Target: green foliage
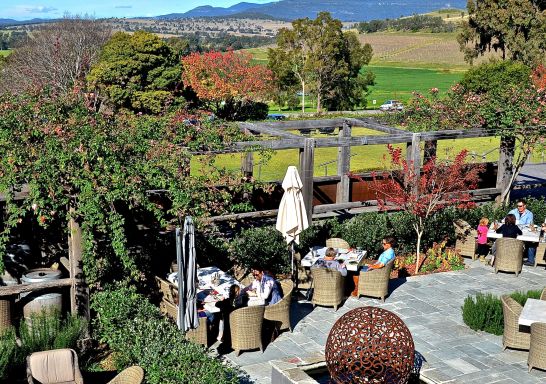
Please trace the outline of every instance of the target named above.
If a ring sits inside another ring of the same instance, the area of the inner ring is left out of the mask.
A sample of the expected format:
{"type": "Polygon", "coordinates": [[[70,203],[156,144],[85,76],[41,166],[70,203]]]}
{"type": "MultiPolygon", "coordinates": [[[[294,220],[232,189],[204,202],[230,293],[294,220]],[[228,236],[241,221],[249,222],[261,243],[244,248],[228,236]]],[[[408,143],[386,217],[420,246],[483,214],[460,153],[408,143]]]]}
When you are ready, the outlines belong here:
{"type": "Polygon", "coordinates": [[[546,50],[546,43],[544,36],[546,22],[544,12],[546,5],[543,1],[529,0],[500,2],[496,0],[469,0],[467,5],[469,20],[463,22],[460,34],[457,38],[461,49],[466,59],[470,63],[479,56],[484,54],[492,49],[502,52],[503,58],[507,56],[511,59],[522,62],[528,65],[536,64],[542,61],[546,50]]]}
{"type": "Polygon", "coordinates": [[[160,225],[166,225],[170,218],[188,214],[198,217],[214,214],[231,213],[233,209],[244,210],[250,207],[248,200],[241,197],[245,191],[253,188],[253,183],[245,183],[233,172],[216,165],[214,155],[203,156],[191,165],[194,173],[190,173],[191,151],[220,149],[236,140],[244,140],[244,136],[235,125],[228,125],[218,119],[213,121],[203,116],[184,113],[167,114],[162,116],[137,116],[119,113],[114,116],[103,115],[88,108],[86,99],[76,96],[52,99],[45,95],[14,97],[7,95],[0,96],[0,193],[6,194],[5,214],[0,233],[0,256],[13,228],[29,213],[43,227],[55,222],[64,226],[69,216],[81,223],[84,241],[84,270],[88,283],[92,284],[115,275],[117,279],[128,278],[139,279],[139,274],[134,258],[128,254],[126,246],[126,226],[124,212],[128,209],[136,213],[145,213],[160,225]],[[148,190],[164,190],[171,203],[170,210],[150,200],[148,190]],[[29,198],[21,202],[13,200],[14,192],[24,184],[29,186],[29,198]],[[73,212],[67,212],[67,206],[73,207],[73,212]]]}
{"type": "Polygon", "coordinates": [[[364,33],[373,33],[381,31],[391,30],[412,32],[425,31],[429,31],[433,33],[448,32],[453,32],[457,28],[456,24],[444,21],[441,17],[425,15],[413,15],[413,16],[396,19],[375,20],[371,20],[367,22],[361,22],[356,25],[359,32],[364,33]]]}
{"type": "Polygon", "coordinates": [[[117,286],[114,290],[108,290],[95,294],[92,299],[92,307],[97,313],[95,324],[98,339],[107,343],[115,353],[116,365],[120,368],[133,364],[141,366],[146,373],[146,381],[151,384],[173,384],[184,383],[207,384],[234,384],[238,382],[236,372],[218,360],[207,355],[202,347],[187,341],[177,327],[160,316],[158,308],[152,304],[143,296],[137,293],[134,288],[117,286]]]}
{"type": "Polygon", "coordinates": [[[502,304],[499,298],[491,294],[485,294],[478,293],[475,298],[469,296],[466,298],[462,307],[463,320],[472,330],[480,330],[497,335],[502,335],[504,327],[503,318],[502,304]]]}
{"type": "Polygon", "coordinates": [[[381,247],[381,240],[386,236],[391,234],[388,224],[388,217],[386,214],[370,213],[363,213],[343,223],[343,227],[342,236],[352,247],[356,247],[364,249],[368,251],[368,256],[371,257],[375,256],[381,247]]]}
{"type": "Polygon", "coordinates": [[[249,269],[255,266],[259,266],[276,273],[281,273],[290,271],[290,266],[291,256],[287,245],[279,231],[272,227],[243,229],[235,238],[232,243],[233,249],[233,256],[242,267],[249,269]]]}
{"type": "Polygon", "coordinates": [[[530,77],[531,71],[529,67],[521,63],[505,60],[507,61],[495,61],[479,65],[468,70],[464,75],[460,83],[466,90],[479,94],[490,92],[498,92],[509,87],[528,87],[531,83],[530,77]]]}
{"type": "Polygon", "coordinates": [[[176,91],[181,75],[181,68],[177,55],[168,44],[161,40],[157,35],[142,31],[138,31],[133,34],[129,34],[121,32],[115,33],[102,50],[99,61],[92,68],[87,78],[91,86],[96,89],[99,97],[104,97],[106,103],[116,108],[126,108],[130,110],[156,114],[164,110],[178,95],[176,91]]]}
{"type": "Polygon", "coordinates": [[[16,337],[15,330],[13,327],[3,331],[0,335],[0,381],[8,379],[14,367],[15,362],[19,360],[18,354],[18,350],[16,342],[16,337]]]}
{"type": "MultiPolygon", "coordinates": [[[[504,330],[504,320],[501,300],[497,297],[491,294],[486,294],[478,293],[475,298],[468,296],[465,300],[462,309],[463,320],[472,330],[481,330],[496,335],[502,335],[504,330]]],[[[521,305],[524,306],[527,298],[539,299],[542,291],[532,290],[525,292],[515,292],[509,295],[521,305]]]]}

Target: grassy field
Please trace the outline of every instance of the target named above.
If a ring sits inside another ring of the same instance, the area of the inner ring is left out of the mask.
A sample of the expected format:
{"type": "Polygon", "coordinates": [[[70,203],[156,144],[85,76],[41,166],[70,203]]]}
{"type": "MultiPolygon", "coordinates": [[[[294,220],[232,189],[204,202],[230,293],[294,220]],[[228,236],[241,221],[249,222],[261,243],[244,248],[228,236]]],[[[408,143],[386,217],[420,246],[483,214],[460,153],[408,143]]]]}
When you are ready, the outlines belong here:
{"type": "Polygon", "coordinates": [[[9,55],[12,51],[10,50],[0,50],[0,55],[1,57],[5,57],[9,55]]]}

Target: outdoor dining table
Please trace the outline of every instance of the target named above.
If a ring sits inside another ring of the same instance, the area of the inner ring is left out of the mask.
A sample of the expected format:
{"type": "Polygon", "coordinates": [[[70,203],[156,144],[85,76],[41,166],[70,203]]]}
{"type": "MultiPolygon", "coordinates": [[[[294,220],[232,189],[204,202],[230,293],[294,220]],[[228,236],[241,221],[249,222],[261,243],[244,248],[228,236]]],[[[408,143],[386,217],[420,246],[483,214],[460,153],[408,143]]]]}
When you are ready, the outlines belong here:
{"type": "MultiPolygon", "coordinates": [[[[540,227],[534,231],[531,230],[528,225],[522,226],[524,225],[519,225],[522,232],[522,235],[517,236],[517,239],[525,242],[529,242],[538,243],[540,239],[540,227]]],[[[487,234],[487,237],[497,239],[503,237],[501,233],[497,233],[492,227],[490,227],[487,234]]]]}
{"type": "Polygon", "coordinates": [[[546,301],[528,298],[519,317],[518,322],[519,326],[529,326],[535,322],[542,322],[546,323],[546,301]]]}
{"type": "MultiPolygon", "coordinates": [[[[343,249],[339,248],[341,249],[337,249],[338,253],[335,259],[340,262],[345,262],[346,267],[348,271],[354,272],[358,272],[359,268],[364,265],[365,257],[368,251],[362,250],[353,250],[343,249]]],[[[301,265],[306,268],[310,268],[319,258],[324,258],[327,247],[318,246],[314,246],[301,260],[301,265]]]]}
{"type": "MultiPolygon", "coordinates": [[[[198,284],[197,289],[197,300],[203,304],[204,309],[211,313],[217,313],[221,311],[215,304],[217,302],[229,297],[229,291],[231,286],[235,284],[244,289],[244,285],[230,275],[215,266],[209,266],[211,267],[198,268],[197,271],[198,284]]],[[[168,275],[167,280],[178,287],[178,272],[174,272],[168,275]]],[[[258,299],[254,297],[249,298],[248,306],[259,305],[263,304],[258,299]]]]}

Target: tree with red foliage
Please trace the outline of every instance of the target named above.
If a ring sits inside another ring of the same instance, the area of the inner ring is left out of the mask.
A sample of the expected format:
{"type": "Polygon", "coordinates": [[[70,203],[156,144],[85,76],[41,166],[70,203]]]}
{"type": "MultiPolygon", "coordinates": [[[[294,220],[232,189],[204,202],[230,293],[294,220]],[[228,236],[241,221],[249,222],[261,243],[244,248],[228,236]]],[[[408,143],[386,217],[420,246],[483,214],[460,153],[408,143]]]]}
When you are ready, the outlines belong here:
{"type": "Polygon", "coordinates": [[[263,101],[271,94],[273,75],[271,71],[264,66],[250,63],[252,58],[250,54],[231,50],[223,53],[213,51],[201,54],[196,52],[182,58],[183,71],[182,78],[185,86],[191,88],[200,100],[205,103],[207,107],[216,112],[223,106],[240,102],[244,103],[248,101],[263,101]]]}
{"type": "Polygon", "coordinates": [[[479,173],[485,169],[481,163],[472,165],[465,162],[467,151],[463,150],[451,161],[442,161],[434,157],[428,160],[420,170],[414,166],[414,162],[403,158],[401,149],[387,146],[391,168],[380,173],[372,173],[373,180],[370,185],[370,189],[375,192],[380,210],[404,210],[414,215],[413,226],[417,236],[417,242],[416,273],[420,266],[420,252],[421,240],[427,219],[434,213],[449,206],[473,206],[472,196],[469,190],[476,189],[479,179],[479,173]]]}

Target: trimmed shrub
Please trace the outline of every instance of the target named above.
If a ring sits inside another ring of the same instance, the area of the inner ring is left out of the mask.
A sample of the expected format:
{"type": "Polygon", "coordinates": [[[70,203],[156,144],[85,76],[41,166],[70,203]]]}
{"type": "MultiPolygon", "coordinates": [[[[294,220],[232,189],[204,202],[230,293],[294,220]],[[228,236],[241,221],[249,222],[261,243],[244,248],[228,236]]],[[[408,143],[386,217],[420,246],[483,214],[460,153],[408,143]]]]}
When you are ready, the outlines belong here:
{"type": "Polygon", "coordinates": [[[133,364],[141,366],[146,373],[146,382],[152,384],[176,384],[180,383],[205,384],[233,384],[238,383],[237,372],[221,363],[222,362],[207,355],[202,347],[187,341],[174,324],[161,317],[158,308],[152,304],[143,296],[137,293],[134,288],[116,286],[115,290],[109,290],[94,294],[92,301],[92,307],[97,313],[97,317],[94,323],[97,337],[100,341],[107,343],[114,353],[116,367],[120,369],[133,364]]]}
{"type": "Polygon", "coordinates": [[[344,239],[353,247],[363,248],[368,251],[368,256],[371,257],[376,255],[381,245],[381,239],[391,233],[391,229],[388,223],[388,215],[381,213],[364,213],[354,217],[343,223],[343,228],[341,236],[344,239]]]}
{"type": "MultiPolygon", "coordinates": [[[[468,296],[465,300],[462,309],[463,320],[472,330],[481,330],[496,335],[502,335],[504,330],[504,322],[502,304],[500,298],[491,294],[484,294],[478,293],[475,298],[468,296]]],[[[540,298],[541,291],[533,290],[526,292],[515,292],[509,295],[516,301],[523,306],[528,298],[540,298]]]]}
{"type": "Polygon", "coordinates": [[[254,265],[260,265],[274,273],[286,273],[290,271],[291,254],[287,245],[281,234],[273,227],[265,227],[261,228],[255,228],[243,229],[235,238],[232,244],[234,257],[238,264],[244,268],[249,269],[254,265]]]}

